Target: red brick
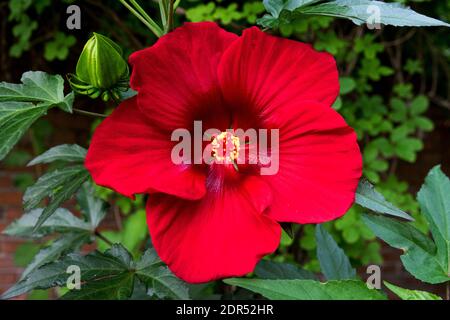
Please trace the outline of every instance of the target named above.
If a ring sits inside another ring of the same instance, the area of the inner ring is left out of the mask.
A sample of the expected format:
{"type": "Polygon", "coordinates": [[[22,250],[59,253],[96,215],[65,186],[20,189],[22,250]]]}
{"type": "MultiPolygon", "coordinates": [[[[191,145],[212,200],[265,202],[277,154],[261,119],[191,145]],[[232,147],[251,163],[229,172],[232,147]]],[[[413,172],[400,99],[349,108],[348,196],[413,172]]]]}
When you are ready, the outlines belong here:
{"type": "Polygon", "coordinates": [[[11,205],[20,206],[22,203],[22,193],[17,191],[6,191],[4,192],[0,192],[0,205],[4,206],[5,205],[11,205]]]}
{"type": "Polygon", "coordinates": [[[6,174],[0,173],[0,189],[7,188],[11,188],[12,184],[13,186],[12,180],[10,176],[6,174]]]}

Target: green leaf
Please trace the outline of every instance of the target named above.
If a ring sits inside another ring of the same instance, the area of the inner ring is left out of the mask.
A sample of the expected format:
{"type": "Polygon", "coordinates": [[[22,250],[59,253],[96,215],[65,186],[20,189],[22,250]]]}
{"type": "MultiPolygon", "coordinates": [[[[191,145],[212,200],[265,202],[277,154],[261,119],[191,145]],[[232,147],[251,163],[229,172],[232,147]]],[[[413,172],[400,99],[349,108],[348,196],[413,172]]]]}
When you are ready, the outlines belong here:
{"type": "Polygon", "coordinates": [[[65,144],[64,145],[60,145],[52,148],[48,150],[28,163],[28,166],[32,166],[38,164],[50,163],[56,161],[74,162],[79,163],[83,163],[86,156],[87,150],[75,144],[71,145],[65,144]]]}
{"type": "Polygon", "coordinates": [[[89,281],[93,279],[100,279],[113,276],[118,275],[126,271],[129,266],[124,263],[123,260],[115,256],[109,251],[103,253],[97,252],[91,253],[85,256],[73,253],[65,256],[61,259],[55,262],[47,264],[38,269],[33,271],[23,280],[13,286],[2,295],[1,299],[8,299],[35,289],[45,289],[57,286],[64,286],[67,280],[70,275],[66,272],[68,267],[72,265],[76,265],[80,267],[82,281],[89,281]]]}
{"type": "Polygon", "coordinates": [[[341,95],[345,95],[353,91],[356,87],[356,83],[354,79],[349,77],[341,77],[339,78],[340,86],[340,93],[341,95]]]}
{"type": "Polygon", "coordinates": [[[387,3],[379,1],[361,0],[349,0],[307,1],[289,0],[286,2],[283,0],[273,0],[265,2],[270,4],[270,6],[266,5],[266,9],[273,16],[257,21],[265,27],[279,26],[280,20],[284,23],[289,23],[299,18],[304,15],[314,15],[329,16],[349,19],[358,25],[379,23],[384,25],[403,26],[443,26],[450,27],[448,23],[422,15],[398,3],[387,3]],[[373,19],[379,12],[379,22],[373,19]]]}
{"type": "Polygon", "coordinates": [[[329,233],[325,229],[320,223],[316,228],[317,256],[320,263],[321,269],[327,280],[333,280],[356,279],[356,270],[352,267],[348,258],[329,233]]]}
{"type": "Polygon", "coordinates": [[[223,281],[227,284],[241,287],[254,292],[258,293],[271,300],[381,300],[385,299],[384,295],[377,290],[368,288],[364,282],[357,280],[349,280],[331,281],[324,283],[312,280],[271,280],[255,279],[231,278],[223,281]]]}
{"type": "Polygon", "coordinates": [[[21,80],[22,84],[14,84],[3,82],[0,83],[0,159],[1,161],[14,146],[33,123],[47,112],[51,108],[56,106],[67,112],[71,112],[74,97],[72,93],[64,97],[64,81],[62,77],[58,75],[49,75],[43,72],[27,72],[22,75],[21,80]]]}
{"type": "Polygon", "coordinates": [[[422,212],[429,224],[432,235],[437,248],[437,258],[444,271],[443,278],[447,277],[448,282],[450,279],[450,180],[442,171],[439,166],[435,166],[428,174],[418,194],[417,198],[422,212]]]}
{"type": "Polygon", "coordinates": [[[46,113],[50,106],[44,104],[36,105],[26,102],[0,102],[0,161],[4,158],[35,121],[46,113]]]}
{"type": "Polygon", "coordinates": [[[369,228],[380,238],[391,246],[402,250],[405,253],[400,257],[406,270],[419,280],[430,283],[440,283],[450,280],[446,273],[447,271],[441,263],[436,255],[436,245],[425,235],[408,223],[398,221],[382,216],[366,215],[362,218],[369,228]]]}
{"type": "Polygon", "coordinates": [[[90,238],[90,234],[86,232],[82,232],[78,233],[74,233],[66,234],[52,242],[50,245],[42,249],[36,254],[31,262],[25,269],[20,278],[21,281],[33,271],[45,264],[56,260],[62,255],[66,253],[75,251],[79,249],[85,243],[89,242],[90,238]]]}
{"type": "Polygon", "coordinates": [[[419,95],[412,101],[410,107],[410,111],[412,115],[419,115],[423,113],[427,110],[429,105],[429,101],[427,97],[423,95],[419,95]]]}
{"type": "Polygon", "coordinates": [[[134,278],[132,274],[126,272],[107,277],[97,281],[89,282],[83,285],[82,290],[72,290],[62,296],[62,300],[126,300],[131,296],[134,288],[134,278]]]}
{"type": "Polygon", "coordinates": [[[90,223],[92,230],[96,229],[104,218],[106,214],[106,203],[102,200],[96,197],[95,196],[95,189],[93,183],[87,180],[81,187],[77,194],[77,202],[84,217],[90,223]]]}
{"type": "Polygon", "coordinates": [[[261,260],[257,265],[254,271],[257,277],[264,279],[316,279],[315,275],[311,272],[300,268],[292,264],[286,263],[278,263],[273,261],[267,260],[261,260]]]}
{"type": "Polygon", "coordinates": [[[88,178],[89,174],[86,170],[83,165],[75,165],[77,166],[68,167],[52,171],[41,176],[35,184],[27,189],[23,197],[24,207],[26,211],[36,208],[44,198],[49,197],[51,202],[49,204],[44,210],[40,216],[36,224],[35,229],[36,230],[49,218],[62,203],[70,198],[88,178]]]}
{"type": "Polygon", "coordinates": [[[39,208],[26,213],[7,227],[3,232],[5,234],[10,236],[27,237],[42,237],[56,232],[60,233],[77,232],[90,232],[93,230],[89,224],[76,217],[69,210],[62,208],[58,208],[52,216],[50,217],[33,233],[34,227],[42,214],[43,209],[39,208]]]}
{"type": "Polygon", "coordinates": [[[402,288],[389,283],[386,281],[384,281],[385,286],[388,288],[403,300],[442,300],[442,298],[434,294],[428,292],[416,290],[411,290],[402,288]]]}
{"type": "Polygon", "coordinates": [[[372,211],[379,213],[393,216],[400,217],[404,219],[412,221],[413,220],[408,214],[403,211],[399,209],[389,202],[378,192],[374,188],[367,180],[362,179],[359,183],[358,188],[356,192],[356,197],[355,202],[359,205],[372,211]]]}
{"type": "Polygon", "coordinates": [[[164,266],[152,247],[145,252],[140,261],[137,262],[136,269],[136,275],[141,281],[147,285],[149,295],[151,296],[155,295],[159,298],[185,299],[189,298],[187,285],[171,273],[167,266],[164,266]]]}
{"type": "Polygon", "coordinates": [[[126,299],[131,297],[133,293],[135,280],[140,280],[146,284],[149,294],[156,295],[160,298],[188,299],[188,288],[181,280],[177,279],[159,259],[153,249],[149,249],[138,262],[134,262],[129,252],[121,244],[116,244],[103,253],[97,251],[84,256],[77,254],[69,254],[54,262],[48,263],[37,269],[32,270],[24,279],[5,292],[1,298],[8,299],[35,289],[45,289],[57,286],[61,287],[66,285],[67,280],[70,275],[66,272],[68,267],[74,265],[80,267],[82,284],[80,290],[73,290],[64,295],[62,299],[126,299]]]}

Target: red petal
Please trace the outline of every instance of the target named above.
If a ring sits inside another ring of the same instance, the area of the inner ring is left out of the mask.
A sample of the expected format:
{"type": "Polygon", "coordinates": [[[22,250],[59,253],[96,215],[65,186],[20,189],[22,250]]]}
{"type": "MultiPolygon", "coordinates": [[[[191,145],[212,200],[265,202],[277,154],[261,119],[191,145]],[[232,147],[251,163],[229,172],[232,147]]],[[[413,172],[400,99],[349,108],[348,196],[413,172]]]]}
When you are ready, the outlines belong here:
{"type": "Polygon", "coordinates": [[[186,165],[175,165],[171,160],[171,151],[174,143],[167,134],[161,132],[151,125],[138,109],[136,102],[136,98],[132,98],[122,103],[108,118],[103,121],[95,131],[90,145],[85,164],[97,184],[110,188],[126,196],[131,197],[136,193],[159,192],[164,192],[188,199],[198,199],[205,195],[205,175],[194,170],[194,168],[186,165]]]}
{"type": "Polygon", "coordinates": [[[229,187],[221,193],[210,192],[200,201],[188,201],[161,194],[151,195],[147,205],[147,218],[153,245],[161,258],[178,277],[190,283],[199,283],[232,276],[242,276],[252,271],[257,263],[263,256],[271,253],[278,247],[281,231],[280,226],[262,212],[270,204],[270,190],[266,184],[258,178],[249,178],[239,188],[229,187]]]}
{"type": "Polygon", "coordinates": [[[279,160],[280,166],[277,175],[265,176],[266,181],[272,186],[273,200],[269,215],[277,221],[301,223],[319,223],[332,220],[345,214],[354,201],[355,193],[362,171],[362,160],[355,133],[335,110],[324,105],[313,103],[300,105],[293,103],[284,108],[285,113],[279,112],[265,120],[268,127],[280,128],[279,160]]]}
{"type": "Polygon", "coordinates": [[[284,106],[293,100],[298,101],[311,101],[320,102],[331,107],[339,92],[338,72],[334,58],[329,53],[319,53],[304,43],[272,36],[262,32],[258,28],[254,27],[244,31],[242,36],[230,46],[224,55],[219,66],[219,79],[224,96],[230,105],[246,106],[258,113],[270,113],[284,106]]]}
{"type": "Polygon", "coordinates": [[[159,39],[157,43],[151,47],[134,53],[130,58],[130,62],[133,66],[131,81],[132,87],[139,92],[138,97],[138,103],[144,114],[154,123],[160,127],[171,131],[176,128],[191,128],[194,120],[201,120],[206,113],[218,113],[223,104],[217,78],[217,66],[225,49],[238,37],[234,34],[227,32],[211,22],[203,23],[187,23],[159,39]]]}

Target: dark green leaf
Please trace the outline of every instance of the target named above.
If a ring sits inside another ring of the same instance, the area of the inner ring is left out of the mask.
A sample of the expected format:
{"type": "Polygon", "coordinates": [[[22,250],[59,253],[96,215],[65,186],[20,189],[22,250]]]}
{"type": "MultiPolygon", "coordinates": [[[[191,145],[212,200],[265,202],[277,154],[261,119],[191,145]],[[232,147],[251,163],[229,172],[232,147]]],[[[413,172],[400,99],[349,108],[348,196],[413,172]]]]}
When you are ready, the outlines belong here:
{"type": "Polygon", "coordinates": [[[254,271],[257,277],[264,279],[316,279],[315,275],[311,272],[300,268],[292,264],[286,263],[279,263],[267,260],[261,260],[256,267],[254,271]]]}
{"type": "Polygon", "coordinates": [[[362,219],[376,235],[391,246],[402,250],[404,253],[401,258],[406,270],[418,279],[430,283],[438,283],[450,280],[446,274],[446,270],[436,256],[436,247],[432,241],[409,223],[397,221],[393,219],[381,216],[365,215],[362,219]]]}
{"type": "Polygon", "coordinates": [[[58,208],[52,216],[48,219],[34,232],[33,231],[36,224],[44,209],[39,208],[26,213],[20,218],[15,221],[4,230],[3,233],[10,236],[29,237],[40,237],[57,232],[63,233],[72,232],[89,232],[93,230],[89,224],[79,219],[66,209],[62,208],[58,208]]]}
{"type": "Polygon", "coordinates": [[[151,296],[155,295],[159,298],[185,299],[189,298],[187,285],[171,273],[167,266],[164,266],[159,258],[153,248],[151,248],[145,252],[141,259],[137,264],[136,269],[136,274],[141,281],[147,285],[148,289],[148,294],[151,296]]]}
{"type": "Polygon", "coordinates": [[[2,160],[34,122],[46,113],[49,108],[54,107],[58,107],[67,112],[71,112],[74,97],[72,93],[64,97],[64,81],[61,76],[57,76],[49,75],[43,72],[26,72],[21,77],[22,84],[14,84],[3,82],[0,83],[0,160],[2,160]]]}
{"type": "Polygon", "coordinates": [[[408,214],[401,210],[397,208],[392,204],[387,201],[380,193],[375,190],[373,186],[366,179],[362,179],[359,183],[358,188],[356,192],[356,197],[355,202],[359,205],[372,211],[383,214],[399,217],[403,218],[407,220],[413,220],[408,214]]]}
{"type": "Polygon", "coordinates": [[[348,258],[329,233],[325,229],[322,225],[317,225],[316,228],[317,256],[320,263],[321,269],[327,280],[333,280],[356,279],[356,270],[352,267],[348,258]]]}
{"type": "Polygon", "coordinates": [[[447,278],[446,281],[450,281],[450,179],[441,171],[440,166],[435,166],[428,174],[418,194],[417,200],[418,199],[422,212],[429,224],[432,235],[437,248],[437,258],[444,271],[442,275],[443,279],[447,278]]]}
{"type": "MultiPolygon", "coordinates": [[[[64,286],[70,274],[66,273],[68,266],[75,265],[80,267],[82,282],[117,276],[128,271],[129,266],[123,261],[123,257],[119,258],[112,255],[122,250],[116,249],[113,251],[107,251],[104,253],[96,252],[83,256],[79,254],[70,254],[55,262],[47,264],[38,269],[33,271],[23,280],[13,286],[2,295],[2,299],[8,299],[35,289],[45,289],[57,286],[64,286]]],[[[115,245],[112,247],[117,247],[120,245],[115,245]]]]}
{"type": "Polygon", "coordinates": [[[442,300],[442,298],[438,296],[428,292],[416,290],[411,290],[402,288],[389,283],[385,281],[384,280],[384,284],[393,292],[399,297],[403,300],[442,300]]]}
{"type": "Polygon", "coordinates": [[[357,280],[347,280],[331,281],[324,283],[312,280],[269,280],[255,279],[231,278],[223,281],[228,284],[241,287],[260,294],[269,299],[274,300],[382,300],[386,297],[377,290],[368,288],[364,282],[357,280]]]}
{"type": "Polygon", "coordinates": [[[66,234],[52,242],[50,245],[42,249],[36,254],[31,262],[25,269],[20,278],[22,281],[31,272],[35,270],[45,264],[56,260],[62,255],[66,253],[75,251],[79,249],[83,244],[87,243],[90,239],[90,234],[86,232],[82,232],[78,233],[74,233],[66,234]]]}
{"type": "Polygon", "coordinates": [[[46,113],[49,108],[49,106],[45,104],[36,105],[26,102],[0,102],[0,161],[4,158],[34,122],[46,113]]]}
{"type": "Polygon", "coordinates": [[[26,211],[36,208],[44,198],[49,197],[51,202],[49,204],[44,210],[40,216],[36,224],[35,229],[36,230],[50,217],[61,204],[72,196],[88,178],[89,174],[82,165],[78,165],[56,170],[41,176],[35,184],[27,189],[24,195],[24,207],[26,211]]]}
{"type": "Polygon", "coordinates": [[[349,19],[358,25],[379,23],[384,25],[403,26],[443,26],[450,27],[448,23],[422,15],[398,3],[387,3],[379,1],[361,0],[347,0],[307,1],[289,0],[286,2],[282,0],[265,1],[266,10],[271,14],[271,17],[264,16],[264,19],[257,22],[266,27],[278,26],[281,20],[285,24],[294,21],[304,15],[314,15],[329,16],[349,19]],[[378,22],[376,18],[380,18],[378,22]]]}
{"type": "Polygon", "coordinates": [[[86,156],[87,150],[75,144],[71,145],[66,144],[60,145],[52,148],[48,150],[44,153],[32,160],[28,165],[29,166],[46,163],[50,163],[54,161],[59,161],[72,162],[83,163],[86,156]]]}
{"type": "Polygon", "coordinates": [[[77,194],[77,201],[80,207],[82,213],[86,219],[90,224],[93,230],[95,230],[104,218],[106,214],[106,203],[102,200],[96,197],[95,196],[94,184],[89,181],[84,183],[80,189],[77,194]]]}

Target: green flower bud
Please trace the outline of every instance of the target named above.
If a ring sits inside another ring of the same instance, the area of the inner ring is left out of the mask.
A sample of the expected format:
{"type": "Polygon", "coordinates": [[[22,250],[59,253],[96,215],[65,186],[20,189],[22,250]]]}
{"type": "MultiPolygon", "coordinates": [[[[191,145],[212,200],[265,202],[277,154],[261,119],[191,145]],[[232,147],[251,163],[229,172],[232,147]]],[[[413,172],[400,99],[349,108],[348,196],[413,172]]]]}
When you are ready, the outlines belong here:
{"type": "Polygon", "coordinates": [[[95,32],[85,45],[83,50],[79,58],[76,68],[76,75],[69,75],[69,81],[73,89],[78,93],[87,95],[93,98],[97,98],[101,95],[105,101],[112,97],[116,99],[120,96],[118,91],[125,91],[128,89],[129,77],[129,69],[126,61],[123,57],[121,47],[107,37],[95,32]]]}

